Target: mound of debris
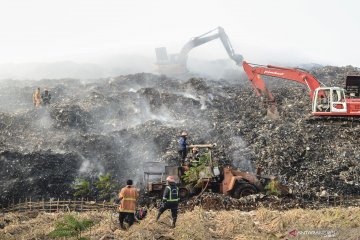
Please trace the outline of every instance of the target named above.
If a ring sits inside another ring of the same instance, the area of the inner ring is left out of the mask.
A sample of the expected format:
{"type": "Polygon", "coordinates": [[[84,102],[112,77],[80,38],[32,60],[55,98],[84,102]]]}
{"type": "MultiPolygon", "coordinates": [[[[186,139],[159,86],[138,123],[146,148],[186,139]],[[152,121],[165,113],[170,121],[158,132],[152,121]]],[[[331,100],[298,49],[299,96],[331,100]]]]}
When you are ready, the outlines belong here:
{"type": "Polygon", "coordinates": [[[286,196],[278,197],[274,195],[256,194],[251,195],[237,199],[221,194],[209,192],[204,192],[204,193],[195,197],[191,198],[187,201],[183,201],[180,205],[180,209],[183,211],[188,210],[192,210],[197,206],[201,206],[202,209],[207,210],[235,210],[250,211],[260,207],[264,207],[279,210],[287,210],[295,208],[307,208],[316,209],[333,206],[360,206],[360,202],[358,198],[347,198],[336,196],[321,196],[308,198],[310,196],[286,196]]]}
{"type": "Polygon", "coordinates": [[[80,160],[78,156],[69,153],[61,154],[57,154],[47,151],[40,151],[28,153],[24,153],[9,151],[2,151],[0,155],[1,166],[0,171],[0,188],[3,196],[8,196],[8,198],[2,201],[17,199],[25,196],[29,198],[33,196],[51,197],[56,196],[63,198],[71,196],[69,193],[69,186],[77,175],[78,173],[77,169],[80,167],[80,160]]]}
{"type": "MultiPolygon", "coordinates": [[[[2,157],[0,161],[1,177],[1,202],[6,202],[15,197],[29,197],[29,195],[58,197],[63,192],[70,191],[69,182],[80,176],[92,176],[109,172],[120,183],[129,177],[139,183],[143,177],[143,166],[145,162],[162,162],[177,164],[177,140],[179,132],[186,129],[190,133],[189,142],[199,144],[212,142],[218,144],[213,158],[230,162],[235,166],[247,171],[254,171],[256,165],[262,165],[265,174],[275,175],[288,184],[296,194],[309,195],[358,195],[360,191],[359,181],[360,171],[360,126],[349,128],[348,125],[305,121],[310,111],[310,100],[306,89],[288,81],[269,81],[269,86],[276,99],[281,119],[274,120],[268,119],[262,103],[248,83],[242,80],[237,83],[226,81],[195,78],[178,80],[156,75],[142,73],[92,81],[79,81],[72,79],[33,81],[8,83],[0,88],[0,99],[6,99],[8,103],[0,106],[0,152],[2,157]],[[47,108],[35,109],[30,101],[32,92],[38,85],[47,87],[53,96],[51,105],[47,108]],[[37,190],[32,192],[23,189],[33,189],[36,185],[37,190]]],[[[345,81],[344,77],[348,74],[360,74],[359,69],[351,67],[324,67],[312,70],[320,81],[341,86],[345,81]]]]}
{"type": "Polygon", "coordinates": [[[301,200],[297,199],[284,197],[280,198],[272,195],[257,194],[251,195],[237,199],[221,194],[213,193],[209,192],[205,192],[205,193],[196,197],[192,198],[186,202],[182,205],[182,209],[189,209],[193,210],[195,206],[200,206],[206,210],[233,210],[237,209],[246,211],[253,210],[259,207],[270,207],[274,209],[284,210],[303,206],[302,205],[301,200]]]}

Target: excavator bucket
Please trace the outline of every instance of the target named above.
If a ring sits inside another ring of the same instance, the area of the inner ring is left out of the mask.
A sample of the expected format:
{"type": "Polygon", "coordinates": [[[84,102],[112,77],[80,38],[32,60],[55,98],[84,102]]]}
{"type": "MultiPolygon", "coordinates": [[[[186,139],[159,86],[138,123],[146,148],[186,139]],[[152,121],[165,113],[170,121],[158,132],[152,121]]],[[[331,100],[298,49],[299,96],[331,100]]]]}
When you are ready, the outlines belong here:
{"type": "Polygon", "coordinates": [[[275,105],[270,106],[267,110],[267,117],[269,117],[271,119],[279,119],[280,117],[279,113],[275,105]]]}
{"type": "Polygon", "coordinates": [[[269,117],[271,119],[278,119],[280,118],[279,111],[278,113],[277,108],[274,112],[269,109],[267,111],[267,117],[269,117]]]}

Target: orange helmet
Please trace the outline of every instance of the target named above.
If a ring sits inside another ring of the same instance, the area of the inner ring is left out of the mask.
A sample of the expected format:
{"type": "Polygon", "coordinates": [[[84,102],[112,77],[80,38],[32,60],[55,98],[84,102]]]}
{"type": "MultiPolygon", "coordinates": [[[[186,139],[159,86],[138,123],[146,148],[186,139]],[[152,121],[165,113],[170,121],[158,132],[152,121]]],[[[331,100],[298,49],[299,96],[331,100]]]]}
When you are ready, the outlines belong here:
{"type": "Polygon", "coordinates": [[[175,178],[172,176],[168,176],[166,179],[166,181],[171,182],[175,182],[175,178]]]}

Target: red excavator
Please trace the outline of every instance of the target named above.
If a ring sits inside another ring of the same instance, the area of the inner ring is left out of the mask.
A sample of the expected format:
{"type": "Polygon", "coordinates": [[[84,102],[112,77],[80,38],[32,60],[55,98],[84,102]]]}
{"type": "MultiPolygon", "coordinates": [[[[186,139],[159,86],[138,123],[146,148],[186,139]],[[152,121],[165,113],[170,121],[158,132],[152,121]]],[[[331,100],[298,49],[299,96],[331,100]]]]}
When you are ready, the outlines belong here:
{"type": "Polygon", "coordinates": [[[268,112],[270,116],[275,117],[278,115],[275,103],[275,98],[266,86],[265,82],[261,77],[262,75],[267,76],[290,80],[300,83],[308,87],[310,96],[312,101],[312,116],[341,117],[360,117],[360,98],[359,94],[360,86],[360,76],[348,76],[346,84],[347,90],[349,89],[356,90],[351,92],[339,87],[322,87],[319,81],[311,74],[304,70],[296,68],[287,68],[269,65],[264,66],[264,65],[251,64],[244,61],[243,63],[243,67],[257,95],[263,98],[265,102],[269,103],[269,107],[268,112]],[[349,96],[345,94],[349,92],[349,96]]]}
{"type": "Polygon", "coordinates": [[[242,62],[243,58],[241,55],[235,53],[233,48],[227,35],[222,27],[218,27],[214,29],[199,36],[193,38],[188,41],[182,48],[179,54],[167,54],[167,51],[165,47],[156,48],[157,64],[159,73],[171,76],[180,76],[186,74],[188,71],[186,66],[188,57],[188,53],[194,48],[218,38],[220,39],[222,43],[230,58],[238,65],[242,62]]]}

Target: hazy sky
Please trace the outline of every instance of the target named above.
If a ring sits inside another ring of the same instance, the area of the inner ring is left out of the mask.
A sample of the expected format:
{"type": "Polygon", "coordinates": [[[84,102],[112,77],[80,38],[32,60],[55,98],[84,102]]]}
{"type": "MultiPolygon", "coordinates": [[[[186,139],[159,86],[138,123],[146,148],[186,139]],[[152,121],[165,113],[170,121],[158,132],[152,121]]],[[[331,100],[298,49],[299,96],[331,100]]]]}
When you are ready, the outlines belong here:
{"type": "MultiPolygon", "coordinates": [[[[70,60],[83,61],[110,54],[134,54],[155,57],[154,47],[166,46],[169,52],[178,52],[186,41],[218,26],[222,26],[227,33],[237,53],[243,54],[248,61],[261,63],[274,62],[284,63],[293,62],[314,62],[338,65],[350,65],[360,66],[360,26],[359,1],[352,0],[231,0],[75,0],[0,0],[0,63],[11,62],[16,63],[21,62],[70,60]]],[[[226,54],[218,39],[191,52],[190,57],[209,59],[225,58],[226,54]]]]}

